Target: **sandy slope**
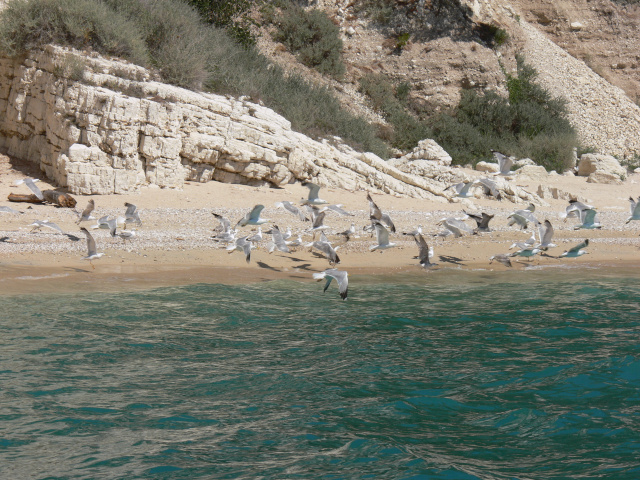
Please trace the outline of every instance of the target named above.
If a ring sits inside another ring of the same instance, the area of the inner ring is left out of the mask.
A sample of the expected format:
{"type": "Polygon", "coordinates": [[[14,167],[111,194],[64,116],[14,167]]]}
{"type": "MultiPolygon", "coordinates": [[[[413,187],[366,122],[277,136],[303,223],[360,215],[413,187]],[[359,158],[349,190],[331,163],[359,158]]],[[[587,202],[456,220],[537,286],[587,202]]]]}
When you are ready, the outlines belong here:
{"type": "MultiPolygon", "coordinates": [[[[78,212],[51,206],[10,203],[6,200],[9,193],[29,193],[24,185],[14,186],[15,179],[36,174],[29,166],[0,159],[0,204],[25,212],[20,214],[0,213],[0,288],[5,292],[38,292],[68,288],[111,289],[127,288],[203,282],[242,282],[286,278],[311,279],[311,273],[329,267],[328,260],[304,247],[290,254],[268,253],[263,242],[252,254],[251,264],[246,264],[241,252],[228,253],[210,238],[218,224],[211,212],[228,216],[233,224],[256,204],[266,205],[263,216],[270,219],[283,230],[290,226],[294,233],[302,232],[309,226],[273,204],[283,200],[297,202],[307,195],[307,189],[297,183],[282,189],[259,188],[213,182],[205,184],[189,183],[182,191],[145,187],[139,194],[83,197],[77,196],[79,212],[92,197],[96,205],[95,216],[123,214],[126,201],[138,206],[143,223],[132,242],[114,241],[105,229],[93,231],[100,251],[106,256],[94,262],[95,270],[82,258],[86,253],[86,242],[76,223],[78,212]],[[48,218],[78,239],[76,241],[53,231],[30,232],[32,220],[48,218]]],[[[337,250],[342,260],[338,268],[348,270],[350,275],[367,273],[422,272],[415,258],[417,249],[412,238],[401,234],[422,225],[428,242],[434,245],[438,268],[423,274],[430,275],[449,269],[481,269],[504,271],[508,267],[487,261],[492,254],[508,252],[513,241],[527,239],[531,234],[506,225],[509,212],[525,206],[483,198],[447,204],[374,194],[375,201],[394,218],[399,233],[392,239],[399,247],[381,252],[369,250],[376,240],[361,230],[368,222],[367,193],[322,189],[321,197],[354,213],[352,218],[329,213],[326,222],[334,233],[346,230],[354,221],[359,236],[337,250]],[[443,217],[461,213],[464,207],[468,211],[485,211],[496,215],[491,224],[494,232],[459,239],[432,237],[442,229],[436,223],[443,217]]],[[[549,206],[536,208],[538,220],[550,219],[555,229],[555,243],[559,245],[531,263],[538,266],[640,266],[640,222],[624,223],[629,214],[628,196],[640,196],[640,174],[633,174],[621,186],[589,184],[581,177],[549,176],[542,183],[583,197],[599,209],[602,230],[574,230],[575,220],[564,222],[559,218],[568,202],[549,199],[549,206]],[[590,238],[589,255],[571,259],[554,258],[585,238],[590,238]]],[[[535,192],[541,182],[516,177],[517,184],[535,192]]],[[[527,269],[523,261],[513,265],[516,270],[527,269]]],[[[336,244],[341,243],[340,236],[329,236],[336,244]]],[[[53,187],[41,180],[42,189],[53,187]]]]}

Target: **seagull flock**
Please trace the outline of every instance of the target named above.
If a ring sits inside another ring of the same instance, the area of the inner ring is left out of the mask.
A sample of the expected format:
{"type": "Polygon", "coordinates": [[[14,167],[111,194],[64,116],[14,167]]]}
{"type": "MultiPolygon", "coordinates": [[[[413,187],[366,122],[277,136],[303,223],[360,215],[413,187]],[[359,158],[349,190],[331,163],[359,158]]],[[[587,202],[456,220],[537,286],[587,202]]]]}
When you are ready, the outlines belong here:
{"type": "MultiPolygon", "coordinates": [[[[269,254],[278,251],[287,254],[298,248],[307,248],[326,258],[330,267],[323,271],[312,275],[315,280],[326,280],[324,292],[335,279],[340,296],[345,301],[348,294],[348,272],[334,268],[342,262],[337,251],[353,238],[360,238],[354,221],[344,232],[334,232],[325,222],[327,215],[354,216],[339,205],[331,204],[319,196],[320,186],[312,183],[303,183],[309,190],[308,197],[300,200],[298,206],[288,200],[275,203],[275,208],[281,208],[295,217],[302,225],[297,234],[293,234],[290,225],[284,231],[268,219],[261,216],[266,206],[256,205],[232,226],[232,221],[217,212],[212,212],[213,216],[219,223],[211,239],[230,253],[237,251],[243,252],[246,262],[250,263],[252,250],[263,244],[264,235],[271,235],[264,248],[269,254]],[[240,231],[245,227],[257,227],[257,231],[246,233],[240,231]],[[340,243],[334,244],[329,237],[338,237],[340,243]],[[311,241],[304,241],[303,236],[311,236],[311,241]],[[270,227],[263,232],[262,227],[270,223],[270,227]]],[[[517,209],[506,217],[507,226],[514,226],[524,230],[530,229],[531,235],[527,240],[514,242],[506,253],[496,253],[489,258],[489,263],[497,262],[512,268],[512,261],[519,257],[526,258],[529,262],[537,255],[553,256],[545,252],[558,246],[552,242],[554,231],[551,222],[546,218],[542,223],[535,217],[535,205],[531,204],[523,209],[517,209]]],[[[142,222],[137,207],[128,202],[123,205],[127,208],[121,216],[103,216],[96,219],[93,215],[97,206],[92,198],[78,217],[76,223],[95,221],[89,228],[79,227],[87,239],[87,255],[82,257],[95,269],[93,262],[103,256],[105,252],[99,252],[96,242],[90,230],[107,229],[112,238],[119,237],[125,242],[136,238],[136,228],[127,229],[129,225],[141,226],[142,222]]],[[[463,210],[461,215],[443,218],[436,224],[444,229],[431,235],[436,239],[486,234],[492,231],[489,224],[495,216],[485,213],[469,213],[463,210]],[[469,219],[474,220],[475,228],[465,222],[469,219]]],[[[382,251],[398,246],[390,240],[397,231],[392,218],[375,203],[368,192],[369,221],[362,229],[362,234],[375,234],[376,243],[370,246],[370,251],[382,251]]],[[[571,200],[560,217],[565,222],[570,218],[578,219],[574,229],[598,229],[602,227],[595,207],[576,200],[571,200]]],[[[418,264],[426,270],[435,266],[433,245],[429,245],[423,233],[423,228],[420,224],[415,230],[401,234],[413,237],[418,251],[418,264]]],[[[79,239],[65,232],[56,224],[46,219],[31,222],[32,232],[47,228],[72,238],[79,239]]],[[[554,258],[571,258],[585,255],[590,239],[585,240],[554,258]]],[[[640,196],[638,200],[629,197],[631,214],[625,223],[640,219],[640,196]]],[[[42,194],[35,184],[36,179],[26,178],[15,183],[27,185],[37,197],[41,199],[42,194]]],[[[10,207],[0,206],[0,213],[21,213],[10,207]]],[[[506,166],[501,165],[499,174],[507,175],[511,166],[508,162],[506,166]]]]}

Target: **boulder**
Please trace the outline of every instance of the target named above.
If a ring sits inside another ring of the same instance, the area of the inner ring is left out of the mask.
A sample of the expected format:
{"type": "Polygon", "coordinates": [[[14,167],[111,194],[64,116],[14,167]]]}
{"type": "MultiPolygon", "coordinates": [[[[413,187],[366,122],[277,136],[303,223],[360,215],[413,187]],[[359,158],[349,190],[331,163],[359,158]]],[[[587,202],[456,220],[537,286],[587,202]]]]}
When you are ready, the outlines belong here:
{"type": "Polygon", "coordinates": [[[608,175],[614,175],[620,180],[626,177],[627,172],[626,168],[622,167],[616,158],[610,155],[594,154],[585,154],[580,157],[578,165],[578,176],[589,176],[597,172],[600,173],[609,174],[602,176],[595,176],[592,182],[597,184],[599,180],[606,180],[610,178],[608,175]]]}
{"type": "Polygon", "coordinates": [[[488,173],[495,173],[499,172],[499,165],[496,163],[491,163],[483,161],[477,163],[475,169],[478,171],[488,173]]]}
{"type": "Polygon", "coordinates": [[[526,165],[515,171],[520,176],[525,176],[532,179],[542,179],[547,178],[548,174],[545,168],[541,166],[537,165],[526,165]]]}
{"type": "Polygon", "coordinates": [[[597,171],[590,174],[587,179],[587,183],[613,184],[620,184],[623,182],[619,176],[612,173],[601,171],[597,171]]]}

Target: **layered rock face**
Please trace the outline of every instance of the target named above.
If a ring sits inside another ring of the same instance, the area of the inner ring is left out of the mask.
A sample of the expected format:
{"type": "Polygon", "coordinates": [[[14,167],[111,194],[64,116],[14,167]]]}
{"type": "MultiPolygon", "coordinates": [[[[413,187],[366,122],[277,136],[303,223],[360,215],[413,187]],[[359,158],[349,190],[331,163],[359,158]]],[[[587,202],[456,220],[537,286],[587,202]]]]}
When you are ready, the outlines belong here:
{"type": "Polygon", "coordinates": [[[144,69],[127,63],[76,55],[73,51],[48,45],[44,50],[33,52],[21,62],[7,59],[0,59],[0,147],[11,155],[29,160],[39,165],[48,177],[75,194],[102,194],[134,192],[146,184],[178,188],[186,181],[209,181],[276,186],[295,181],[312,181],[324,186],[333,186],[349,190],[362,189],[447,201],[450,196],[441,182],[401,171],[372,154],[356,152],[338,141],[315,141],[291,129],[290,122],[267,108],[241,99],[194,92],[152,81],[150,73],[144,69]]]}

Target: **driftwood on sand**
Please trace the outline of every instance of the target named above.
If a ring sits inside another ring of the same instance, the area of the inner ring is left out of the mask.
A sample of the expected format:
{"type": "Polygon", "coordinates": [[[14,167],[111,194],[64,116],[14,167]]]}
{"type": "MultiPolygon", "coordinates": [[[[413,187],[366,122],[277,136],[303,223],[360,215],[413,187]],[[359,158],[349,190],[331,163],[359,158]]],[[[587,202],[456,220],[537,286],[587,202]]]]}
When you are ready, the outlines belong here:
{"type": "Polygon", "coordinates": [[[67,193],[60,192],[53,190],[46,190],[42,192],[45,199],[41,200],[34,194],[18,194],[10,193],[8,196],[8,200],[12,202],[41,203],[48,203],[67,208],[74,208],[77,202],[72,196],[67,193]]]}

